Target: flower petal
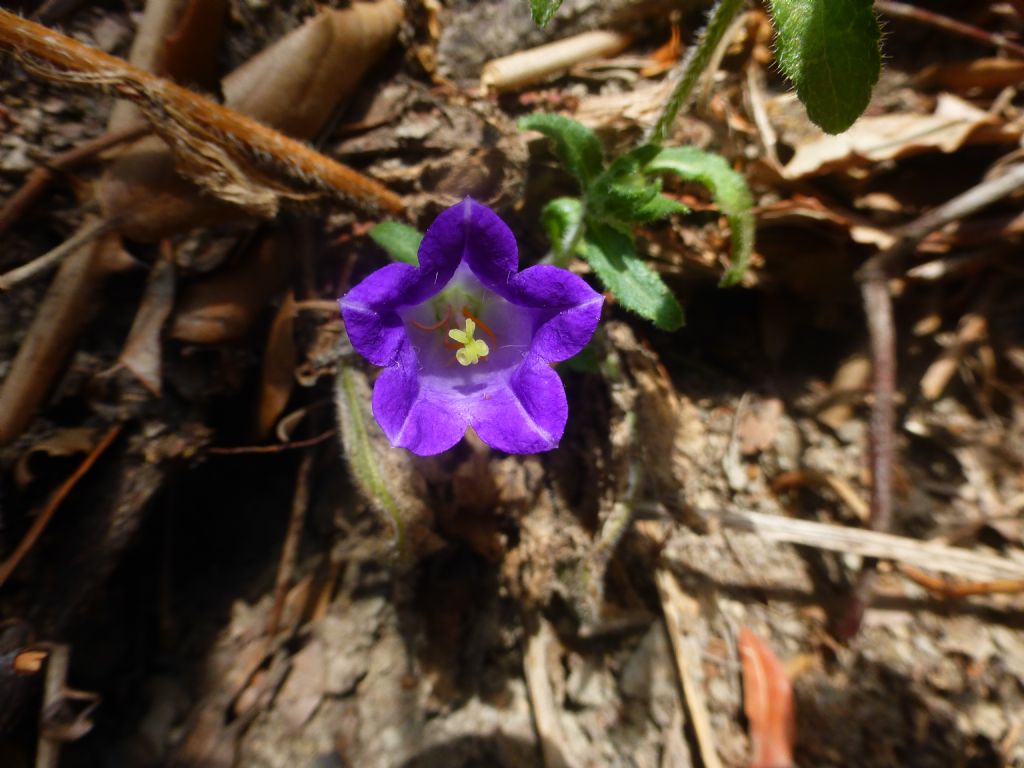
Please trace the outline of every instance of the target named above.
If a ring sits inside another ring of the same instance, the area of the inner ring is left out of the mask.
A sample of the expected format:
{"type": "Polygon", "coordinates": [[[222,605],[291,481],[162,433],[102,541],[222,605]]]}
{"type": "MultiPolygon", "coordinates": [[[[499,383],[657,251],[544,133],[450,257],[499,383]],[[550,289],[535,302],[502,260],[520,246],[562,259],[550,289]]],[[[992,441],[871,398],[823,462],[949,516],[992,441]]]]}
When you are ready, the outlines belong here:
{"type": "Polygon", "coordinates": [[[402,303],[407,295],[414,293],[420,278],[419,270],[407,264],[391,264],[369,275],[338,301],[351,344],[354,349],[375,365],[389,365],[397,358],[400,346],[406,338],[405,329],[394,308],[402,303]]]}
{"type": "Polygon", "coordinates": [[[374,416],[393,446],[405,448],[418,455],[433,455],[449,449],[461,440],[468,425],[464,417],[451,407],[450,403],[421,387],[416,372],[416,357],[410,346],[405,344],[398,362],[382,372],[374,387],[372,404],[374,416]]]}
{"type": "Polygon", "coordinates": [[[501,218],[488,207],[467,197],[462,203],[446,211],[442,216],[454,211],[459,211],[465,238],[464,260],[483,285],[504,296],[503,289],[518,271],[518,249],[513,233],[501,218]]]}
{"type": "Polygon", "coordinates": [[[509,453],[527,454],[550,450],[557,447],[564,432],[568,413],[567,401],[563,385],[557,373],[539,357],[530,355],[512,376],[507,386],[490,390],[487,396],[477,399],[472,408],[471,424],[481,439],[492,448],[509,453]]]}
{"type": "Polygon", "coordinates": [[[531,350],[548,362],[559,362],[575,355],[589,342],[595,331],[601,315],[603,296],[595,291],[580,277],[566,270],[548,265],[536,265],[516,275],[507,290],[507,297],[517,304],[540,310],[531,350]]]}

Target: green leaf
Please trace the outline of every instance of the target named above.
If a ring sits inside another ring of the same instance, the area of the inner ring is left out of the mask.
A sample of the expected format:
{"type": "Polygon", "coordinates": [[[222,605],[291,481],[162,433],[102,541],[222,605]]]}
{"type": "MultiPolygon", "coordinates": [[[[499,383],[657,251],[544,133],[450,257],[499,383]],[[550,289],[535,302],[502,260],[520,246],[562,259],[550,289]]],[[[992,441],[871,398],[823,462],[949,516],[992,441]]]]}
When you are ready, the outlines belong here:
{"type": "Polygon", "coordinates": [[[643,172],[644,165],[657,154],[657,147],[646,145],[616,158],[602,174],[596,178],[587,191],[587,205],[588,217],[603,221],[627,233],[631,232],[634,224],[651,221],[651,214],[657,212],[661,187],[660,181],[652,182],[643,172]]]}
{"type": "Polygon", "coordinates": [[[748,186],[743,176],[731,168],[723,157],[691,147],[664,148],[646,167],[648,173],[671,172],[688,181],[695,181],[708,188],[720,210],[726,215],[731,230],[732,248],[732,265],[722,278],[722,285],[732,285],[740,280],[748,265],[754,244],[755,221],[752,210],[753,199],[748,186]]]}
{"type": "Polygon", "coordinates": [[[541,223],[548,237],[557,263],[563,261],[568,255],[566,251],[570,245],[568,241],[577,227],[581,225],[580,221],[583,211],[582,202],[576,198],[563,197],[551,200],[544,208],[541,214],[541,223]]]}
{"type": "Polygon", "coordinates": [[[873,0],[771,0],[770,7],[777,34],[775,48],[776,58],[782,70],[793,82],[811,120],[828,133],[836,134],[846,130],[866,108],[880,71],[881,62],[879,25],[872,9],[873,0]]]}
{"type": "Polygon", "coordinates": [[[634,220],[641,223],[652,222],[676,214],[684,214],[690,211],[688,207],[678,201],[661,194],[658,194],[636,212],[634,220]]]}
{"type": "Polygon", "coordinates": [[[531,13],[534,21],[541,28],[545,27],[561,5],[562,0],[530,0],[531,13]]]}
{"type": "Polygon", "coordinates": [[[369,232],[369,236],[379,245],[386,250],[394,260],[418,266],[418,249],[423,236],[419,231],[412,227],[397,221],[386,221],[376,224],[369,232]]]}
{"type": "Polygon", "coordinates": [[[674,296],[655,271],[640,259],[629,236],[609,226],[588,220],[586,232],[579,248],[580,255],[587,261],[604,285],[613,292],[620,304],[626,308],[653,322],[663,330],[675,330],[682,326],[684,321],[682,308],[674,296]]]}
{"type": "Polygon", "coordinates": [[[558,114],[540,113],[527,116],[519,120],[517,125],[520,130],[536,130],[554,141],[554,153],[566,168],[579,180],[585,190],[593,180],[601,172],[603,165],[603,155],[600,143],[595,134],[579,122],[558,114]]]}

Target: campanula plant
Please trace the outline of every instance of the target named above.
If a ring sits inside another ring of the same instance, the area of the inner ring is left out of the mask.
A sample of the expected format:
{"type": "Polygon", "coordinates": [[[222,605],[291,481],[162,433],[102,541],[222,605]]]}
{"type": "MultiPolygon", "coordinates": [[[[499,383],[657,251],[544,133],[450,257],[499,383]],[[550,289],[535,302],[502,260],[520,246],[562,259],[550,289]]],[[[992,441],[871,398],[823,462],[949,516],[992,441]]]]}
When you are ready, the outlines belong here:
{"type": "Polygon", "coordinates": [[[420,455],[434,455],[455,446],[470,427],[490,447],[510,453],[536,453],[557,447],[566,426],[568,406],[563,384],[551,365],[574,356],[590,341],[600,319],[603,297],[578,276],[552,265],[537,265],[519,272],[518,248],[511,230],[490,208],[468,198],[440,214],[426,232],[418,249],[418,266],[397,262],[375,271],[338,300],[352,347],[370,362],[385,368],[374,385],[372,402],[373,414],[391,443],[420,455]]]}

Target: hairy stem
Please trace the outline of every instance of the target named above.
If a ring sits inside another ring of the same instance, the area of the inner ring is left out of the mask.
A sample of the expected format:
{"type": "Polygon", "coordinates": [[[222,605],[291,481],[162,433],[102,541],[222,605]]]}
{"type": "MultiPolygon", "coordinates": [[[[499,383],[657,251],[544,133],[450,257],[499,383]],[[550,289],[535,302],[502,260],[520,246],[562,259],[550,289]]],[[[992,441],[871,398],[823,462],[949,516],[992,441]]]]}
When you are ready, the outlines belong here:
{"type": "Polygon", "coordinates": [[[675,87],[652,128],[645,134],[642,144],[662,144],[682,107],[689,101],[698,80],[707,67],[724,34],[744,4],[745,0],[719,0],[710,13],[709,20],[696,45],[692,46],[678,68],[679,74],[675,87]]]}

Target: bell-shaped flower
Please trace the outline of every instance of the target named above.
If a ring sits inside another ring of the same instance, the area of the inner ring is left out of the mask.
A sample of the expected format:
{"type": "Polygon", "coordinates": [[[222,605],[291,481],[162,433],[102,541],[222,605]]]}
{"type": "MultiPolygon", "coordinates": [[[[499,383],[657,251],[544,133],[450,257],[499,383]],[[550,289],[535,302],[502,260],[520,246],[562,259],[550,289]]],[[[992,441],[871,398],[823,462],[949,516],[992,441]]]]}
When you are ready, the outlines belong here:
{"type": "Polygon", "coordinates": [[[578,276],[555,266],[537,265],[519,272],[517,244],[508,226],[489,208],[468,198],[440,214],[427,231],[419,248],[419,267],[396,263],[373,272],[338,301],[352,346],[371,363],[385,368],[373,386],[373,414],[391,443],[420,455],[434,455],[454,446],[471,426],[490,447],[509,453],[531,453],[555,449],[563,434],[569,412],[564,387],[552,364],[575,355],[591,339],[600,317],[603,297],[578,276]]]}

